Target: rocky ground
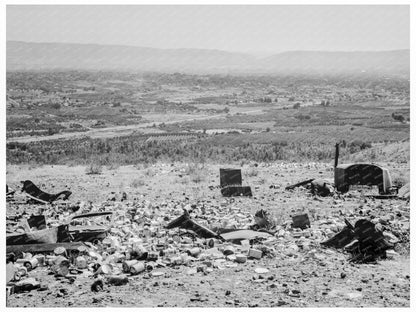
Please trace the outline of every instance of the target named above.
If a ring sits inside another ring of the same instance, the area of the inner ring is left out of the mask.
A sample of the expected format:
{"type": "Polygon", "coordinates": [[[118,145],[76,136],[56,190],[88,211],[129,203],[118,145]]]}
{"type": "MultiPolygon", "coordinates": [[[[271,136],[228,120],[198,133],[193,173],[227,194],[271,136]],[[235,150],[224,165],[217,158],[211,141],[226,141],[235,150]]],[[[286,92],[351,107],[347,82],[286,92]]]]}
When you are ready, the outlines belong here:
{"type": "MultiPolygon", "coordinates": [[[[51,225],[62,223],[74,213],[68,207],[79,206],[77,213],[93,211],[113,211],[110,235],[119,255],[131,245],[138,242],[150,249],[161,243],[174,254],[162,257],[153,264],[154,268],[136,275],[123,274],[129,278],[127,284],[118,286],[109,284],[108,274],[93,275],[93,268],[81,270],[63,278],[51,274],[48,266],[40,266],[28,273],[28,277],[37,279],[42,285],[40,289],[9,295],[7,305],[11,307],[124,306],[171,307],[271,307],[278,306],[301,307],[410,307],[410,258],[409,253],[410,203],[402,200],[373,199],[363,196],[371,190],[358,189],[340,197],[314,197],[303,187],[285,192],[285,186],[310,178],[323,178],[333,181],[332,164],[309,163],[305,164],[242,165],[243,185],[251,185],[254,197],[227,199],[221,196],[219,188],[219,165],[160,164],[152,166],[103,168],[101,174],[87,174],[91,168],[58,166],[7,166],[7,185],[19,190],[21,180],[31,180],[46,192],[55,193],[67,189],[73,192],[68,203],[44,206],[27,204],[24,196],[17,190],[14,201],[7,202],[7,216],[38,213],[41,206],[51,225]],[[246,228],[254,223],[254,213],[261,208],[270,211],[277,225],[276,234],[265,241],[256,241],[252,247],[264,251],[261,259],[249,259],[244,263],[237,263],[233,257],[224,255],[224,250],[231,246],[236,253],[247,254],[244,246],[216,241],[213,248],[209,248],[203,239],[192,242],[184,238],[180,241],[172,239],[180,230],[163,230],[163,225],[181,215],[184,208],[193,210],[191,216],[197,222],[208,227],[246,228]],[[363,217],[381,226],[384,231],[400,240],[389,257],[370,264],[355,264],[348,261],[350,255],[344,251],[320,247],[321,242],[343,229],[345,217],[353,224],[363,217]],[[311,223],[310,229],[303,231],[291,228],[291,216],[307,212],[311,223]],[[105,284],[101,291],[91,292],[91,283],[101,278],[105,284]],[[196,257],[185,256],[187,250],[196,246],[202,250],[196,257]],[[180,256],[182,263],[172,264],[171,258],[180,256]],[[122,201],[124,192],[128,198],[122,201]],[[150,231],[144,234],[144,227],[150,231]],[[135,210],[134,217],[129,211],[135,210]]],[[[98,259],[91,256],[88,260],[91,266],[95,262],[110,263],[112,268],[111,276],[116,275],[122,276],[122,260],[98,259]]],[[[407,176],[409,171],[408,166],[391,163],[385,165],[390,169],[392,176],[407,176]]],[[[89,248],[103,257],[104,248],[103,244],[89,248]]]]}

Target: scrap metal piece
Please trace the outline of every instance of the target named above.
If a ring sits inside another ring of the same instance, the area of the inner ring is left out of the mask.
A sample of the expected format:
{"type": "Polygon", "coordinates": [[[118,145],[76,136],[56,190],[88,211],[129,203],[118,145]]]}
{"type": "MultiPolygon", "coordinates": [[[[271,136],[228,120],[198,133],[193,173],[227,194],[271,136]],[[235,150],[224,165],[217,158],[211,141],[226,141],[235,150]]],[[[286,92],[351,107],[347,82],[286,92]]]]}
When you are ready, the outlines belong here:
{"type": "Polygon", "coordinates": [[[305,229],[308,227],[310,227],[310,222],[309,218],[307,214],[300,214],[302,215],[297,215],[292,217],[292,227],[295,228],[305,229]]]}
{"type": "Polygon", "coordinates": [[[334,194],[334,190],[332,186],[328,182],[321,179],[318,179],[311,181],[311,193],[314,195],[322,196],[323,197],[330,196],[334,194]]]}
{"type": "Polygon", "coordinates": [[[292,190],[296,188],[297,187],[305,185],[309,183],[310,183],[316,179],[307,179],[309,180],[305,180],[292,185],[290,185],[286,187],[285,186],[285,190],[292,190]]]}
{"type": "Polygon", "coordinates": [[[170,229],[178,227],[185,229],[190,230],[196,233],[199,237],[206,238],[214,238],[218,237],[218,234],[207,228],[197,223],[190,218],[189,213],[185,210],[184,214],[179,217],[171,222],[164,228],[169,229],[170,229]]]}
{"type": "Polygon", "coordinates": [[[79,241],[86,242],[93,242],[99,240],[103,240],[107,235],[110,229],[108,226],[96,225],[87,225],[89,226],[78,225],[74,226],[70,224],[72,220],[83,218],[87,218],[105,216],[109,216],[113,214],[111,211],[106,211],[102,212],[95,212],[77,215],[73,216],[69,223],[68,233],[71,238],[71,240],[75,242],[79,241]]]}
{"type": "Polygon", "coordinates": [[[265,232],[261,232],[250,230],[238,230],[229,232],[220,235],[223,239],[227,241],[230,240],[250,240],[260,238],[268,238],[273,236],[269,233],[265,232]]]}
{"type": "Polygon", "coordinates": [[[377,229],[375,224],[368,220],[364,219],[361,219],[356,222],[354,227],[346,220],[347,227],[328,240],[320,244],[328,247],[341,248],[352,254],[350,261],[364,263],[374,261],[380,257],[385,257],[386,250],[393,248],[394,244],[388,241],[381,231],[377,229]]]}
{"type": "Polygon", "coordinates": [[[21,181],[22,184],[23,182],[22,192],[25,192],[36,200],[36,199],[44,202],[51,203],[56,200],[63,195],[63,200],[67,200],[72,193],[73,192],[67,191],[63,191],[56,194],[51,194],[44,192],[37,187],[33,182],[29,180],[21,181]]]}
{"type": "Polygon", "coordinates": [[[220,168],[220,180],[221,194],[226,197],[237,196],[247,196],[251,197],[252,195],[251,188],[248,186],[242,186],[242,178],[240,169],[224,169],[220,168]]]}
{"type": "Polygon", "coordinates": [[[220,168],[220,187],[222,188],[231,185],[242,185],[242,177],[241,170],[239,169],[226,169],[220,168]]]}
{"type": "Polygon", "coordinates": [[[6,245],[24,245],[28,244],[51,243],[58,243],[59,232],[63,232],[66,225],[59,225],[61,226],[49,228],[37,231],[18,233],[6,234],[6,245]]]}
{"type": "Polygon", "coordinates": [[[389,170],[376,165],[361,163],[355,164],[348,164],[338,165],[335,169],[335,186],[338,191],[343,193],[348,192],[350,185],[356,185],[377,186],[380,194],[390,194],[392,188],[392,184],[390,175],[389,170]]]}
{"type": "Polygon", "coordinates": [[[249,186],[227,186],[221,189],[221,194],[226,197],[239,196],[245,196],[250,197],[254,196],[252,194],[251,187],[249,186]]]}
{"type": "Polygon", "coordinates": [[[46,223],[46,219],[44,215],[31,215],[27,221],[30,228],[33,229],[42,230],[47,228],[46,223]]]}

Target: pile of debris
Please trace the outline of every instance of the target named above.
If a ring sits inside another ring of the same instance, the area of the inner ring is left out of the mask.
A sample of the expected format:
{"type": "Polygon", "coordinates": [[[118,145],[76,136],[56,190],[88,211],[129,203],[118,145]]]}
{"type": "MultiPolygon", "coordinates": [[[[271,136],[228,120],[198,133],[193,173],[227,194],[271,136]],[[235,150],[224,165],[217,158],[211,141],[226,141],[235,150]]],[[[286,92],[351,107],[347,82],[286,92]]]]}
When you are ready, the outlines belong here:
{"type": "Polygon", "coordinates": [[[167,267],[188,266],[187,274],[203,273],[208,274],[214,270],[241,265],[248,261],[257,261],[265,257],[307,257],[325,252],[325,247],[348,248],[352,255],[352,261],[374,261],[374,256],[382,253],[386,255],[398,240],[391,239],[392,235],[385,237],[381,232],[377,232],[375,224],[367,220],[358,220],[354,228],[350,225],[344,230],[340,221],[311,222],[307,214],[296,215],[279,225],[274,223],[268,211],[259,209],[253,216],[237,208],[211,206],[207,207],[207,203],[188,205],[172,201],[156,206],[146,201],[132,202],[106,202],[99,206],[82,204],[82,212],[89,208],[88,213],[74,215],[69,205],[46,219],[45,216],[33,216],[14,225],[14,229],[20,233],[7,234],[7,281],[10,293],[24,291],[47,286],[29,276],[39,267],[47,267],[49,271],[57,277],[73,278],[78,275],[88,276],[93,279],[91,289],[96,292],[103,288],[103,283],[122,285],[129,282],[129,277],[141,274],[148,277],[164,275],[167,267]],[[368,240],[368,228],[372,239],[368,240]],[[384,245],[380,247],[380,237],[384,245]],[[335,234],[342,229],[341,234],[335,234]]]}
{"type": "MultiPolygon", "coordinates": [[[[354,226],[342,217],[310,218],[309,213],[298,213],[278,222],[268,210],[261,209],[251,214],[246,207],[234,205],[234,199],[225,199],[219,204],[206,200],[192,204],[188,201],[173,200],[155,204],[144,199],[129,201],[125,195],[120,201],[110,200],[100,204],[84,203],[74,204],[55,201],[62,195],[67,199],[71,194],[64,191],[55,195],[42,192],[29,181],[24,191],[35,191],[46,200],[36,200],[36,205],[27,205],[33,210],[42,205],[38,214],[7,216],[6,254],[8,294],[49,287],[33,277],[39,267],[58,278],[73,279],[80,275],[91,279],[91,291],[102,291],[105,284],[124,285],[134,276],[149,278],[166,275],[169,268],[185,266],[188,274],[206,274],[229,267],[241,266],[267,258],[313,259],[324,262],[330,255],[336,257],[337,252],[329,248],[341,250],[350,255],[350,261],[358,263],[372,262],[382,258],[395,257],[394,249],[396,244],[408,238],[410,230],[409,216],[393,210],[383,217],[375,218],[360,210],[347,218],[356,221],[354,226]]],[[[326,184],[314,183],[316,193],[328,188],[326,184]]],[[[241,172],[237,173],[236,178],[240,184],[241,172]]],[[[224,184],[235,183],[231,180],[224,184]]]]}

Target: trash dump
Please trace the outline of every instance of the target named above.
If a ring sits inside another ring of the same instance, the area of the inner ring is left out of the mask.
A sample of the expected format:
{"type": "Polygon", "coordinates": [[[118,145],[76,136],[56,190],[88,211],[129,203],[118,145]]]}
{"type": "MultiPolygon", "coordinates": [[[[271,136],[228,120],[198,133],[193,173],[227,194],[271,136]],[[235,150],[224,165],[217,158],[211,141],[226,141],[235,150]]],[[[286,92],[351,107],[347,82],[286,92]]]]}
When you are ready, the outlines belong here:
{"type": "MultiPolygon", "coordinates": [[[[344,234],[338,234],[344,227],[343,220],[310,218],[306,212],[284,217],[277,223],[268,209],[261,209],[252,214],[246,206],[229,201],[220,204],[206,200],[194,204],[181,200],[167,200],[157,203],[143,199],[130,201],[106,201],[100,204],[79,203],[80,214],[72,212],[70,203],[57,205],[45,211],[43,215],[18,214],[7,218],[6,252],[7,258],[7,285],[9,293],[42,289],[46,278],[72,283],[76,280],[86,281],[86,290],[93,292],[105,291],[110,287],[126,287],[138,279],[159,279],[173,274],[196,275],[206,275],[217,270],[233,269],[238,271],[242,266],[252,267],[252,271],[261,276],[273,271],[273,267],[267,267],[267,260],[280,259],[291,261],[314,261],[323,265],[338,256],[327,247],[344,248],[356,239],[359,245],[350,249],[356,260],[369,261],[370,256],[385,252],[386,257],[394,257],[389,245],[373,244],[380,236],[376,228],[367,223],[357,222],[354,227],[348,226],[344,234]],[[372,240],[366,240],[367,229],[370,229],[372,240]],[[347,236],[344,242],[338,237],[347,236]],[[329,238],[327,242],[319,243],[329,238]]],[[[383,224],[385,232],[384,238],[391,243],[395,237],[402,238],[397,232],[405,227],[401,224],[392,222],[390,217],[385,219],[379,218],[378,223],[383,224]]]]}
{"type": "Polygon", "coordinates": [[[7,251],[8,257],[7,284],[11,289],[10,293],[24,289],[28,291],[38,288],[41,283],[31,278],[31,273],[44,268],[56,278],[66,278],[70,280],[80,275],[96,280],[91,284],[91,291],[101,291],[108,285],[121,287],[129,282],[129,276],[133,277],[148,274],[154,278],[166,274],[163,270],[167,267],[188,266],[197,273],[202,272],[207,275],[212,269],[224,269],[224,265],[243,265],[250,259],[255,261],[272,255],[270,244],[278,239],[270,233],[251,230],[250,225],[254,224],[252,215],[239,211],[231,214],[208,209],[207,214],[212,216],[212,220],[196,219],[195,215],[201,213],[199,208],[194,209],[191,213],[184,209],[179,216],[179,206],[166,204],[164,211],[147,203],[133,207],[129,205],[117,205],[113,212],[95,211],[80,215],[68,215],[69,211],[65,208],[65,214],[58,212],[50,218],[43,216],[33,216],[29,218],[31,226],[27,226],[25,231],[7,235],[7,251]],[[97,237],[97,232],[91,232],[94,227],[74,224],[85,218],[90,222],[93,216],[104,218],[111,217],[105,237],[97,237]],[[58,233],[61,226],[70,239],[66,242],[61,242],[58,233]],[[54,226],[38,230],[46,224],[54,226]],[[218,228],[218,233],[209,228],[218,228]],[[171,221],[172,214],[178,216],[171,221]],[[22,285],[22,280],[29,279],[22,285]],[[83,232],[87,227],[90,231],[83,232]],[[95,235],[96,239],[90,239],[95,235]]]}

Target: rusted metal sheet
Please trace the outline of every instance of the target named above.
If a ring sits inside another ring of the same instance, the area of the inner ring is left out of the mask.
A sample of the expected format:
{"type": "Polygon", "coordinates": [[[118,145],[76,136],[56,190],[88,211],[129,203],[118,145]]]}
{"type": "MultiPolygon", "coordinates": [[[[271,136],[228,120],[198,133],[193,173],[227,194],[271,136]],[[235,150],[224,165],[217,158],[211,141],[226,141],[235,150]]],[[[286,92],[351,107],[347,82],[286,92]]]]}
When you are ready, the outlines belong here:
{"type": "Polygon", "coordinates": [[[199,224],[192,220],[187,212],[185,212],[185,213],[176,219],[169,223],[166,227],[168,229],[179,227],[185,229],[190,230],[196,233],[199,237],[206,238],[211,238],[218,237],[218,234],[207,228],[199,224]]]}
{"type": "Polygon", "coordinates": [[[27,219],[28,224],[31,229],[35,229],[39,230],[46,229],[46,219],[44,215],[33,215],[31,216],[30,216],[28,220],[27,219]]]}
{"type": "Polygon", "coordinates": [[[348,164],[340,165],[335,168],[335,186],[338,191],[343,192],[348,192],[350,185],[356,185],[377,186],[380,194],[389,194],[392,187],[392,184],[390,174],[388,170],[379,166],[371,164],[365,164],[362,163],[358,164],[348,164]]]}
{"type": "Polygon", "coordinates": [[[300,214],[302,215],[297,215],[292,217],[292,227],[295,228],[305,229],[308,227],[310,227],[310,222],[309,218],[307,214],[300,214]]]}
{"type": "Polygon", "coordinates": [[[44,202],[51,203],[56,200],[62,196],[63,196],[63,200],[67,200],[72,193],[73,192],[67,191],[63,191],[56,194],[50,194],[43,191],[38,188],[33,182],[29,180],[21,181],[22,184],[23,182],[22,192],[25,192],[36,200],[39,200],[44,202]]]}
{"type": "Polygon", "coordinates": [[[223,188],[227,186],[234,185],[238,186],[237,185],[241,186],[242,184],[242,177],[241,170],[239,169],[225,169],[221,168],[220,171],[220,187],[223,188]]]}

